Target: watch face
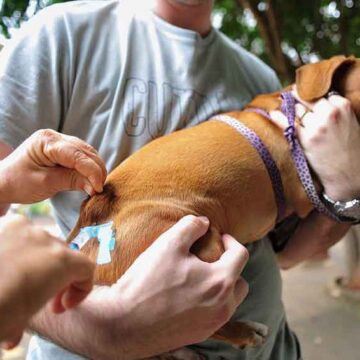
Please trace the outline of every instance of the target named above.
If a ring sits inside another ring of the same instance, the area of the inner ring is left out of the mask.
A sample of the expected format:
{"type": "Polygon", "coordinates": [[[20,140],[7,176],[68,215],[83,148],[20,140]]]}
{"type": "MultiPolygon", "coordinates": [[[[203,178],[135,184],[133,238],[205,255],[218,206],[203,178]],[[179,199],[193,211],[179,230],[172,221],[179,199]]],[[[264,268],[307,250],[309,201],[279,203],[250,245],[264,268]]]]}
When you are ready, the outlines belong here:
{"type": "Polygon", "coordinates": [[[334,206],[334,210],[339,214],[343,216],[349,217],[355,219],[360,220],[360,200],[355,199],[347,202],[336,202],[334,206]]]}
{"type": "Polygon", "coordinates": [[[327,209],[343,221],[353,223],[360,223],[360,200],[356,199],[348,201],[335,201],[330,198],[324,193],[320,196],[327,209]]]}

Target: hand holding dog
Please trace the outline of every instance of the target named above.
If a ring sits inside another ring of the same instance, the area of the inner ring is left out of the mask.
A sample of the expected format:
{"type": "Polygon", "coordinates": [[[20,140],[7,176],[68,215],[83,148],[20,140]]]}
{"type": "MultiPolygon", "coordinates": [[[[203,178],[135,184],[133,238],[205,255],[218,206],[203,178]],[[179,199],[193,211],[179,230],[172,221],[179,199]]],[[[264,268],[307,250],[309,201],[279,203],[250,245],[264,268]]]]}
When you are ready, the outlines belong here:
{"type": "MultiPolygon", "coordinates": [[[[223,236],[225,251],[220,259],[213,263],[205,263],[189,252],[190,247],[200,237],[206,233],[209,223],[207,219],[188,215],[163,234],[143,253],[136,260],[124,275],[111,288],[105,287],[96,289],[76,313],[88,314],[89,310],[82,311],[87,304],[93,307],[92,313],[98,314],[101,307],[102,319],[98,321],[97,334],[102,334],[97,339],[99,346],[93,343],[83,349],[83,353],[105,359],[132,358],[144,358],[189,344],[205,340],[230,319],[236,308],[246,297],[248,290],[248,285],[240,276],[248,258],[248,250],[227,234],[223,236]],[[100,349],[107,353],[99,353],[100,349]],[[106,330],[103,323],[107,323],[106,330]]],[[[76,331],[73,325],[75,313],[69,321],[69,332],[76,331]]],[[[79,345],[83,342],[81,332],[71,338],[78,339],[79,345]]],[[[80,317],[78,322],[84,325],[84,318],[80,317]]],[[[68,332],[68,326],[61,331],[68,332]]],[[[61,316],[67,317],[67,313],[61,316]]],[[[61,336],[57,341],[61,341],[61,336]]]]}
{"type": "Polygon", "coordinates": [[[40,228],[31,224],[27,219],[21,216],[9,216],[0,220],[0,304],[1,321],[0,326],[0,340],[5,348],[12,348],[19,342],[29,319],[33,315],[52,297],[51,310],[58,313],[77,306],[88,294],[92,288],[94,264],[81,254],[69,250],[64,242],[52,236],[40,228]]]}
{"type": "Polygon", "coordinates": [[[43,200],[50,197],[63,190],[84,190],[90,195],[102,191],[102,187],[106,177],[105,165],[93,148],[78,138],[61,134],[51,130],[47,129],[37,131],[20,145],[17,149],[0,162],[1,181],[0,188],[0,199],[2,204],[9,203],[31,203],[43,200]]]}
{"type": "MultiPolygon", "coordinates": [[[[308,103],[301,100],[295,89],[293,94],[301,103],[296,105],[297,116],[301,119],[301,125],[297,126],[297,133],[305,154],[310,164],[318,176],[324,188],[325,193],[334,200],[348,200],[360,197],[360,126],[354,113],[351,108],[350,101],[338,95],[329,96],[327,99],[323,98],[313,103],[308,103]]],[[[287,125],[287,121],[283,114],[278,111],[273,111],[271,115],[274,121],[284,129],[287,125]]]]}
{"type": "MultiPolygon", "coordinates": [[[[326,194],[334,200],[348,200],[360,197],[360,126],[348,100],[336,94],[312,103],[304,102],[299,96],[295,88],[294,95],[300,103],[296,105],[296,112],[302,123],[297,125],[297,133],[307,159],[318,176],[326,194]]],[[[342,238],[351,225],[347,224],[340,224],[315,211],[303,220],[300,224],[283,251],[278,256],[280,266],[284,269],[292,267],[319,252],[326,250],[342,238]],[[307,239],[305,244],[303,238],[307,239]]],[[[273,111],[271,116],[275,123],[284,129],[287,127],[287,120],[283,114],[278,111],[273,111]]]]}
{"type": "MultiPolygon", "coordinates": [[[[326,99],[321,99],[315,103],[307,105],[312,111],[306,113],[303,117],[302,122],[303,126],[299,126],[298,131],[299,137],[306,156],[315,171],[318,175],[324,188],[326,194],[335,200],[349,200],[360,197],[360,127],[356,117],[352,110],[350,101],[336,94],[330,96],[326,99]]],[[[300,104],[298,107],[298,112],[304,111],[304,106],[300,104]]]]}

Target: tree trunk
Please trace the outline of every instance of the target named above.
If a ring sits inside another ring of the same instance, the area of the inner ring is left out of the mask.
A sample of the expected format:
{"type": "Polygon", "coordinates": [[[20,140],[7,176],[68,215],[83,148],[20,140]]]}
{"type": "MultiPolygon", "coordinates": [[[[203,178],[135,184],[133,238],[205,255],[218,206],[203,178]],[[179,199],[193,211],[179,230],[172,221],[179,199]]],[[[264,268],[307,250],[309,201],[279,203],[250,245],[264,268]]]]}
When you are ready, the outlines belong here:
{"type": "Polygon", "coordinates": [[[349,21],[349,9],[345,6],[344,1],[345,0],[338,0],[337,2],[341,15],[339,21],[340,46],[340,50],[341,54],[345,55],[349,55],[348,44],[349,21]]]}
{"type": "Polygon", "coordinates": [[[293,81],[294,75],[286,55],[282,52],[281,41],[280,27],[273,7],[272,0],[266,0],[267,7],[265,11],[259,11],[257,7],[257,2],[252,0],[237,0],[244,10],[246,8],[251,11],[257,22],[259,29],[261,35],[265,45],[266,51],[274,68],[280,77],[282,81],[289,83],[293,81]]]}

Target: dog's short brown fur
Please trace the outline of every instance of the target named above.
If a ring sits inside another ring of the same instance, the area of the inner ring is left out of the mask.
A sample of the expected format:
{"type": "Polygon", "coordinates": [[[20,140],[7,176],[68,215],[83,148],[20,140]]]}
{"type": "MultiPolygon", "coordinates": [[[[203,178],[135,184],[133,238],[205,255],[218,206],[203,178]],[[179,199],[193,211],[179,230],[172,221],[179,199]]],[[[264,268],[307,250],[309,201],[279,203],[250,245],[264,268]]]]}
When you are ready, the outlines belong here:
{"type": "MultiPolygon", "coordinates": [[[[70,241],[77,235],[81,227],[98,224],[113,220],[115,225],[117,242],[111,264],[96,267],[96,284],[112,284],[122,275],[140,253],[144,251],[155,239],[186,214],[206,215],[211,221],[210,231],[193,246],[192,251],[201,259],[208,262],[216,261],[224,251],[220,234],[229,233],[243,244],[253,242],[268,233],[274,227],[277,214],[277,209],[270,179],[263,163],[257,152],[246,139],[229,126],[218,121],[207,121],[195,127],[181,130],[153,141],[131,156],[110,173],[103,192],[83,202],[78,222],[67,240],[70,241]]],[[[315,64],[306,65],[298,69],[296,79],[297,88],[302,100],[313,101],[322,97],[334,89],[350,100],[358,118],[360,114],[360,59],[340,56],[315,64]]],[[[288,144],[279,128],[261,115],[252,112],[236,111],[228,114],[250,127],[260,136],[275,160],[282,176],[286,200],[286,214],[295,213],[302,218],[313,209],[300,182],[290,155],[288,144]]],[[[256,345],[265,333],[250,324],[228,323],[213,336],[239,346],[256,345]]],[[[279,92],[256,97],[248,106],[261,108],[268,111],[280,108],[279,92]]],[[[98,244],[93,238],[83,249],[92,259],[96,259],[98,244]]]]}

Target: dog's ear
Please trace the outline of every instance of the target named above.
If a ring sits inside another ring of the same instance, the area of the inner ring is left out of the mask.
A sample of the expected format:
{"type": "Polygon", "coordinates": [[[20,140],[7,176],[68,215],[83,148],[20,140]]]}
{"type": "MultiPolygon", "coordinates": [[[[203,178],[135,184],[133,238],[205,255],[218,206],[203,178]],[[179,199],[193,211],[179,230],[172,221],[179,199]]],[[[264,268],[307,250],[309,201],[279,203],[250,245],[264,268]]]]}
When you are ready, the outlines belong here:
{"type": "Polygon", "coordinates": [[[297,90],[301,98],[306,101],[314,101],[326,95],[330,90],[335,74],[340,68],[354,64],[356,60],[353,56],[349,57],[341,56],[336,56],[326,60],[312,64],[308,64],[301,67],[296,71],[296,82],[297,90]]]}

